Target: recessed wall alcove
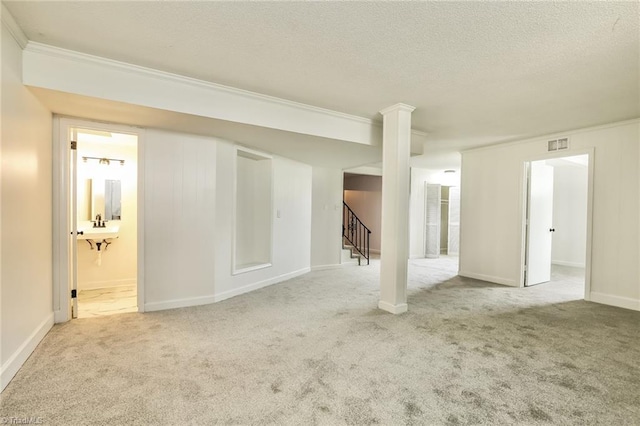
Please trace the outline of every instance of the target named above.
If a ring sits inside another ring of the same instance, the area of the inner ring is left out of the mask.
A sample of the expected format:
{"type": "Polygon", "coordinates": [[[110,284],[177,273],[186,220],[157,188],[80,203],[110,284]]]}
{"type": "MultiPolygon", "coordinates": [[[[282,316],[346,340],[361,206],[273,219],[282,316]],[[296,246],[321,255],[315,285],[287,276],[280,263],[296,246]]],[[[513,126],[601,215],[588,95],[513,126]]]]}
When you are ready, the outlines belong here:
{"type": "Polygon", "coordinates": [[[237,274],[271,266],[272,248],[272,158],[264,154],[244,148],[238,147],[236,151],[235,190],[235,213],[234,240],[233,273],[237,274]]]}

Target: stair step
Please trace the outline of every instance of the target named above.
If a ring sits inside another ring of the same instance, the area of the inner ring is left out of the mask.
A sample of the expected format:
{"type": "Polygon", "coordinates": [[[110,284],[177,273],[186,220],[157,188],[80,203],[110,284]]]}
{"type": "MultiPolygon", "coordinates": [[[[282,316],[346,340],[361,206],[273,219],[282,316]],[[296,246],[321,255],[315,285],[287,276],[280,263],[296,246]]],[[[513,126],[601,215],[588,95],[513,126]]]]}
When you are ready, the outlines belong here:
{"type": "Polygon", "coordinates": [[[341,264],[356,264],[358,263],[356,259],[352,257],[352,251],[348,249],[342,249],[341,262],[341,264]]]}

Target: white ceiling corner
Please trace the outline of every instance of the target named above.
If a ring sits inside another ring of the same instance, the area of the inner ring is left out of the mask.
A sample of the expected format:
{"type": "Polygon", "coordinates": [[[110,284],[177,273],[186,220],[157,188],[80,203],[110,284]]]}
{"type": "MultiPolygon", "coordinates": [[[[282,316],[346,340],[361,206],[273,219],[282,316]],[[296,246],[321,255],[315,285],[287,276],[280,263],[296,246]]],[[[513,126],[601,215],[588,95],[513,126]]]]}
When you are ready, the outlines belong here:
{"type": "Polygon", "coordinates": [[[28,43],[28,39],[27,37],[12,15],[2,2],[0,14],[2,22],[4,23],[9,32],[20,46],[20,47],[24,49],[28,43]]]}

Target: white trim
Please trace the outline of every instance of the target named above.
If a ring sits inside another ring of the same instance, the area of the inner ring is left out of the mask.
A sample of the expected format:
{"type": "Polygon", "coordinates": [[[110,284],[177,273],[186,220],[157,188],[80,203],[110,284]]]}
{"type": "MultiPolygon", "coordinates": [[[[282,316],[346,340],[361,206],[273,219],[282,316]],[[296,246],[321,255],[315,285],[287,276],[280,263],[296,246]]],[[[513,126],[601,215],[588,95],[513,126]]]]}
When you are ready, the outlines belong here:
{"type": "Polygon", "coordinates": [[[2,366],[0,369],[0,391],[4,390],[9,383],[49,331],[54,326],[54,314],[50,313],[38,326],[31,334],[9,358],[2,366]]]}
{"type": "Polygon", "coordinates": [[[245,273],[263,269],[268,268],[273,266],[271,262],[270,262],[258,264],[253,265],[244,267],[236,268],[232,271],[232,275],[237,275],[245,273]]]}
{"type": "Polygon", "coordinates": [[[310,268],[311,271],[320,271],[324,270],[341,269],[347,267],[352,267],[355,265],[357,265],[357,261],[354,260],[353,262],[348,262],[337,264],[317,265],[310,268]]]}
{"type": "Polygon", "coordinates": [[[573,262],[564,261],[560,260],[552,260],[552,262],[551,262],[553,265],[564,266],[579,268],[584,268],[586,267],[585,263],[573,262]]]}
{"type": "Polygon", "coordinates": [[[138,312],[144,312],[145,292],[145,182],[145,155],[146,133],[146,129],[136,129],[137,139],[137,225],[136,223],[137,231],[137,304],[138,312]]]}
{"type": "Polygon", "coordinates": [[[392,304],[384,301],[380,300],[378,304],[378,306],[380,309],[393,314],[400,314],[408,311],[408,307],[407,303],[403,303],[395,305],[392,304]]]}
{"type": "Polygon", "coordinates": [[[69,213],[69,181],[70,177],[69,164],[69,150],[67,144],[68,137],[65,133],[70,126],[61,124],[61,118],[54,116],[53,123],[53,182],[52,199],[53,209],[52,213],[53,219],[52,235],[53,239],[52,257],[53,265],[53,300],[54,318],[56,323],[68,321],[71,317],[71,306],[69,298],[70,280],[70,240],[68,236],[71,231],[68,221],[69,213]]]}
{"type": "Polygon", "coordinates": [[[148,77],[182,83],[201,88],[225,92],[245,97],[305,110],[350,120],[370,125],[374,123],[371,119],[319,107],[259,93],[211,82],[141,66],[71,50],[32,41],[29,41],[25,49],[30,52],[43,54],[57,58],[68,59],[81,63],[93,64],[148,77]]]}
{"type": "Polygon", "coordinates": [[[19,25],[18,25],[13,16],[9,11],[4,4],[2,4],[0,17],[1,15],[1,20],[9,32],[22,49],[26,47],[29,41],[25,34],[19,25]]]}
{"type": "Polygon", "coordinates": [[[519,287],[518,282],[512,279],[501,277],[474,273],[463,271],[459,271],[457,275],[464,277],[471,278],[483,281],[514,287],[519,287]]]}
{"type": "MultiPolygon", "coordinates": [[[[271,160],[273,159],[273,155],[265,153],[261,151],[250,148],[240,145],[235,145],[236,151],[236,155],[238,155],[238,151],[241,151],[251,155],[251,156],[255,157],[259,157],[258,161],[263,160],[271,160]]],[[[244,157],[247,158],[252,158],[250,157],[244,157]]]]}
{"type": "Polygon", "coordinates": [[[305,268],[295,271],[265,280],[213,295],[171,300],[159,302],[153,302],[145,304],[145,311],[147,312],[204,305],[218,302],[236,296],[243,294],[271,285],[285,281],[310,272],[310,268],[305,268]]]}
{"type": "Polygon", "coordinates": [[[231,253],[231,274],[232,276],[265,268],[272,267],[273,263],[274,243],[274,234],[275,219],[278,215],[274,215],[275,185],[275,172],[274,157],[268,154],[239,145],[234,145],[233,170],[233,191],[232,204],[231,208],[232,212],[232,230],[231,253]],[[267,262],[262,263],[245,267],[238,268],[236,264],[237,231],[237,227],[238,177],[238,162],[239,152],[244,152],[252,156],[261,158],[270,161],[270,191],[269,210],[270,214],[269,223],[270,228],[269,231],[269,254],[267,262]]]}
{"type": "Polygon", "coordinates": [[[197,306],[211,304],[217,302],[215,296],[201,296],[199,297],[188,298],[180,299],[174,299],[166,301],[160,302],[155,302],[145,303],[144,308],[145,312],[151,312],[164,310],[181,308],[197,306]]]}
{"type": "MultiPolygon", "coordinates": [[[[25,85],[96,98],[228,121],[362,144],[370,146],[379,146],[381,142],[381,123],[367,118],[323,108],[171,73],[29,41],[23,51],[23,81],[25,85]],[[173,93],[171,97],[162,96],[168,92],[173,93]]],[[[413,129],[411,133],[418,148],[426,139],[426,133],[413,129]]]]}
{"type": "MultiPolygon", "coordinates": [[[[591,278],[593,231],[593,221],[595,170],[595,148],[586,149],[588,152],[588,169],[587,198],[587,219],[586,242],[585,269],[585,288],[584,290],[585,300],[590,300],[591,294],[591,278]]],[[[581,152],[579,150],[575,152],[581,152]]]]}
{"type": "Polygon", "coordinates": [[[411,135],[414,136],[421,138],[427,138],[429,134],[428,132],[412,129],[411,131],[411,135]]]}
{"type": "MultiPolygon", "coordinates": [[[[540,141],[540,142],[545,141],[548,139],[556,139],[566,137],[570,139],[575,135],[594,131],[603,130],[636,123],[640,123],[640,118],[635,118],[637,119],[626,120],[600,125],[583,128],[573,129],[560,132],[545,134],[537,136],[533,136],[525,139],[510,139],[487,144],[482,146],[459,151],[461,154],[471,152],[482,151],[499,147],[504,147],[528,143],[540,141]]],[[[571,155],[567,153],[575,152],[570,148],[566,150],[549,152],[549,154],[554,153],[559,154],[560,157],[571,156],[571,155]]]]}
{"type": "MultiPolygon", "coordinates": [[[[287,106],[344,119],[381,128],[383,123],[368,118],[277,97],[207,81],[115,60],[49,45],[29,40],[24,34],[4,5],[3,6],[3,22],[5,13],[9,16],[7,25],[14,28],[19,37],[18,42],[25,51],[42,54],[57,58],[72,60],[80,63],[100,65],[114,69],[138,74],[147,77],[152,77],[191,85],[196,87],[217,90],[249,98],[287,106]]],[[[400,103],[382,110],[381,112],[398,108],[413,111],[415,107],[400,103]]],[[[421,130],[412,129],[411,134],[419,138],[426,138],[429,133],[421,130]]]]}
{"type": "Polygon", "coordinates": [[[383,116],[391,112],[400,111],[405,111],[411,113],[416,109],[416,107],[406,104],[402,103],[398,103],[393,105],[392,105],[381,110],[378,112],[383,116]]]}
{"type": "Polygon", "coordinates": [[[23,84],[32,86],[90,97],[97,98],[234,122],[373,146],[380,144],[379,130],[370,119],[322,108],[170,73],[33,42],[29,42],[23,52],[23,84]],[[173,93],[168,98],[164,93],[173,93]]]}
{"type": "Polygon", "coordinates": [[[603,293],[595,292],[590,292],[590,301],[593,302],[637,311],[640,311],[640,299],[636,299],[625,297],[611,295],[603,293]]]}
{"type": "Polygon", "coordinates": [[[529,172],[530,162],[522,162],[522,168],[520,178],[520,190],[518,198],[518,204],[520,207],[520,218],[521,230],[519,238],[520,238],[520,262],[517,287],[525,287],[526,273],[526,266],[527,260],[526,256],[527,240],[527,216],[529,183],[529,172]]]}

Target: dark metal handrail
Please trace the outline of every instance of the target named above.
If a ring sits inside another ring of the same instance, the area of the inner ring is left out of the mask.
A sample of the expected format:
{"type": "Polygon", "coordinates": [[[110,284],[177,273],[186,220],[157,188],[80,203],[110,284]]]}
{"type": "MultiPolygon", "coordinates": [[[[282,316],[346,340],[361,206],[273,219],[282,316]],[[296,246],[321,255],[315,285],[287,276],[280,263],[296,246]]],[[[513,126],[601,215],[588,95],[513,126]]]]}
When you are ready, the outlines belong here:
{"type": "MultiPolygon", "coordinates": [[[[367,265],[369,265],[370,253],[370,236],[371,232],[362,222],[348,205],[343,200],[343,218],[342,235],[359,254],[367,260],[367,265]]],[[[360,259],[358,263],[360,264],[360,259]]]]}

